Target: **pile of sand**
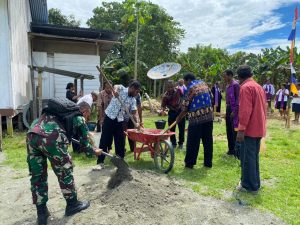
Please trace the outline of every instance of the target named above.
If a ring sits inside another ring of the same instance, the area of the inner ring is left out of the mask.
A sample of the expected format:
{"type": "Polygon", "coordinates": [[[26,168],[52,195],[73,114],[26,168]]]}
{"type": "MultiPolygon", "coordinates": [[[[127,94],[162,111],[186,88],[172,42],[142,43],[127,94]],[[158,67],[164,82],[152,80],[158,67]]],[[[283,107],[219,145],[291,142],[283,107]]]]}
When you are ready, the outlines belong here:
{"type": "MultiPolygon", "coordinates": [[[[214,224],[218,225],[223,224],[284,224],[281,220],[270,214],[262,212],[232,203],[201,196],[191,190],[185,188],[179,183],[169,178],[165,175],[150,172],[132,171],[132,175],[133,179],[123,181],[119,186],[108,190],[107,185],[111,175],[115,172],[113,169],[106,169],[100,172],[92,172],[89,167],[87,169],[76,167],[74,175],[79,197],[81,199],[87,199],[91,200],[91,206],[86,210],[71,217],[64,217],[65,202],[60,192],[56,178],[51,171],[49,178],[50,189],[48,206],[51,213],[49,224],[68,224],[72,225],[87,224],[118,225],[173,225],[214,224]]],[[[18,179],[1,179],[7,183],[1,183],[0,187],[3,192],[0,197],[0,205],[1,209],[0,220],[6,222],[1,224],[35,224],[36,213],[32,204],[30,204],[29,177],[25,177],[18,179]],[[13,189],[10,185],[14,182],[13,189]]]]}

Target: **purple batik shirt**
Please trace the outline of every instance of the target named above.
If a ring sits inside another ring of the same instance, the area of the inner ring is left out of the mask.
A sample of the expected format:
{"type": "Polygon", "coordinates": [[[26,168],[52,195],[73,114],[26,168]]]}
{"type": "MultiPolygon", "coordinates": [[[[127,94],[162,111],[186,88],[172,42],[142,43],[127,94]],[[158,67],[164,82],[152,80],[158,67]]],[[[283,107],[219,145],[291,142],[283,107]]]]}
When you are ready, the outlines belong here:
{"type": "Polygon", "coordinates": [[[231,110],[234,114],[233,122],[234,124],[234,128],[238,128],[238,117],[239,99],[239,93],[240,87],[238,82],[234,80],[232,80],[232,82],[227,86],[226,93],[226,105],[231,107],[231,110]]]}

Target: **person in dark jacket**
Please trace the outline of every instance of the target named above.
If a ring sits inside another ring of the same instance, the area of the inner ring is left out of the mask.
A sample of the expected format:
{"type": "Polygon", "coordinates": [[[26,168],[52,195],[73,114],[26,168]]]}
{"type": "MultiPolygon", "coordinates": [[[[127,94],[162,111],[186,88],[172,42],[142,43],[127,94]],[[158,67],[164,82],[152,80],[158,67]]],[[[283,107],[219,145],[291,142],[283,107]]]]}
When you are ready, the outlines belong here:
{"type": "Polygon", "coordinates": [[[222,95],[220,89],[219,84],[217,81],[212,88],[211,90],[212,94],[212,104],[214,108],[214,111],[220,113],[221,109],[221,105],[222,95]]]}
{"type": "Polygon", "coordinates": [[[78,99],[82,96],[82,91],[80,91],[79,95],[76,95],[75,90],[75,85],[72,83],[68,83],[66,87],[67,92],[66,93],[66,98],[75,103],[77,103],[78,99]]]}

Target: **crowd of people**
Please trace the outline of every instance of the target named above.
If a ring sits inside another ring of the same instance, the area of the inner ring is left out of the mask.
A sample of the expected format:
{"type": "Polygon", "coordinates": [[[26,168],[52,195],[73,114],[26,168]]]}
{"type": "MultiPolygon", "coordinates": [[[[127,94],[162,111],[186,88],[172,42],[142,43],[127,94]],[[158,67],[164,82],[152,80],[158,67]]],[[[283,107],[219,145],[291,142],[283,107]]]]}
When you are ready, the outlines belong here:
{"type": "MultiPolygon", "coordinates": [[[[139,129],[143,127],[143,119],[141,101],[141,84],[135,80],[131,80],[127,87],[120,85],[113,85],[111,81],[104,83],[102,91],[98,92],[94,91],[82,97],[82,91],[77,96],[73,83],[67,84],[66,98],[70,100],[66,104],[66,108],[75,108],[70,115],[62,114],[56,112],[46,108],[40,118],[34,121],[27,134],[28,158],[28,163],[31,174],[31,187],[33,202],[37,206],[38,224],[46,224],[49,214],[46,204],[48,200],[47,169],[47,160],[48,158],[59,182],[63,195],[67,202],[66,215],[70,216],[90,206],[88,201],[78,201],[72,173],[73,166],[71,158],[67,151],[68,143],[72,142],[74,152],[85,152],[88,156],[97,155],[96,166],[92,169],[99,171],[103,169],[105,156],[100,153],[110,151],[114,142],[115,154],[124,159],[126,153],[125,144],[126,138],[123,131],[134,128],[139,129]],[[88,133],[87,121],[89,121],[92,108],[96,102],[98,112],[97,131],[101,131],[101,136],[99,146],[93,146],[88,133]],[[71,131],[73,140],[69,138],[71,131]],[[60,115],[66,120],[61,120],[60,115]]],[[[228,69],[223,72],[223,78],[226,85],[225,93],[226,113],[226,128],[228,147],[226,154],[237,157],[241,163],[241,178],[240,183],[237,187],[238,191],[257,192],[260,188],[259,157],[260,141],[266,134],[266,124],[267,108],[271,113],[273,101],[275,96],[275,106],[284,116],[287,106],[289,91],[284,84],[275,94],[275,89],[269,79],[262,87],[252,78],[253,74],[250,67],[246,65],[241,65],[236,72],[239,81],[234,79],[234,72],[228,69]]],[[[187,73],[176,83],[170,79],[166,84],[166,90],[161,99],[161,115],[168,115],[168,126],[175,122],[179,130],[179,137],[177,141],[176,135],[171,135],[170,140],[174,148],[184,149],[185,137],[185,127],[188,120],[185,160],[184,158],[185,168],[192,169],[196,166],[201,140],[204,151],[204,159],[203,166],[210,169],[213,165],[213,136],[214,116],[221,113],[222,92],[219,81],[210,87],[203,80],[197,79],[193,73],[187,73]]],[[[300,93],[294,97],[292,102],[296,123],[299,119],[300,107],[300,93]]],[[[135,143],[129,139],[130,152],[135,150],[135,143]]],[[[175,131],[176,125],[170,130],[175,131]]]]}

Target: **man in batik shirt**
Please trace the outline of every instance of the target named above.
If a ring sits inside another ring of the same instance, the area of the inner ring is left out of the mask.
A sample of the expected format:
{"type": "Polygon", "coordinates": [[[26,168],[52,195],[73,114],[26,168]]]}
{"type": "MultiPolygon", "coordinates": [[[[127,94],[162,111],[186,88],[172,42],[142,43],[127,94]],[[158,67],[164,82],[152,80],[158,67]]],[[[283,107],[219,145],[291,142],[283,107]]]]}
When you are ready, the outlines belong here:
{"type": "MultiPolygon", "coordinates": [[[[116,154],[123,159],[125,156],[125,140],[124,129],[123,125],[125,117],[126,112],[124,108],[116,97],[118,96],[128,110],[132,115],[135,115],[137,109],[135,97],[139,94],[141,87],[140,83],[138,81],[134,81],[130,83],[128,89],[121,85],[115,85],[115,89],[113,93],[114,96],[105,111],[105,116],[103,124],[102,131],[99,148],[106,152],[108,151],[108,148],[111,143],[112,138],[114,139],[115,149],[116,154]]],[[[104,168],[104,164],[105,156],[100,154],[97,161],[97,165],[92,170],[100,170],[104,168]]]]}
{"type": "Polygon", "coordinates": [[[212,167],[213,149],[213,138],[212,134],[213,130],[213,110],[211,100],[211,95],[210,90],[206,83],[201,80],[197,80],[193,74],[189,73],[184,76],[184,80],[187,87],[186,95],[184,100],[182,104],[182,111],[176,119],[178,123],[187,113],[189,122],[188,132],[185,161],[185,167],[192,169],[196,163],[200,145],[200,140],[202,140],[204,149],[204,166],[210,168],[212,167]]]}

